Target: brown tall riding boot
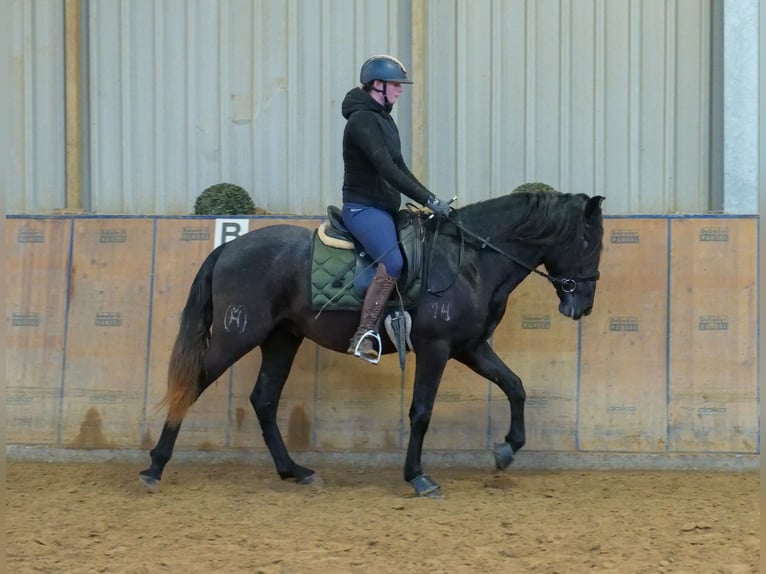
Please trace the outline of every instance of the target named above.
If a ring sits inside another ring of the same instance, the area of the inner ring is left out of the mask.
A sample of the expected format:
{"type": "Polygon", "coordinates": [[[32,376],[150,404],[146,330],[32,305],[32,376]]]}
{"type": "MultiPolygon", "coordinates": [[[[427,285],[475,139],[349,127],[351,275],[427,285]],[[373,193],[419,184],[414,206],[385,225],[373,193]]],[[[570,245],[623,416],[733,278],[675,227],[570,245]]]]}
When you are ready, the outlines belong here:
{"type": "Polygon", "coordinates": [[[369,362],[377,362],[380,349],[375,350],[371,339],[376,338],[378,324],[382,311],[394,288],[397,280],[388,275],[384,263],[379,263],[376,270],[376,274],[366,292],[362,308],[359,326],[351,339],[347,353],[356,355],[369,362]]]}

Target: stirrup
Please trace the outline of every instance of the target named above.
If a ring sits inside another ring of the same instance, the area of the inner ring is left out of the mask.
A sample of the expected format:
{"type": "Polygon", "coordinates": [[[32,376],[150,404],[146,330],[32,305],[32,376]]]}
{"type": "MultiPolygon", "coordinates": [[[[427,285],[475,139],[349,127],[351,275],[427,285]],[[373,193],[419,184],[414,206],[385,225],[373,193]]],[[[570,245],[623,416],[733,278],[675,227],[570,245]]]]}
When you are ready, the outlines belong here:
{"type": "Polygon", "coordinates": [[[372,364],[377,364],[380,360],[381,356],[382,344],[379,333],[373,330],[368,330],[361,335],[357,341],[353,351],[353,355],[372,364]],[[366,356],[360,352],[360,347],[362,343],[366,338],[370,338],[377,342],[377,348],[373,345],[373,350],[377,355],[373,358],[366,356]]]}

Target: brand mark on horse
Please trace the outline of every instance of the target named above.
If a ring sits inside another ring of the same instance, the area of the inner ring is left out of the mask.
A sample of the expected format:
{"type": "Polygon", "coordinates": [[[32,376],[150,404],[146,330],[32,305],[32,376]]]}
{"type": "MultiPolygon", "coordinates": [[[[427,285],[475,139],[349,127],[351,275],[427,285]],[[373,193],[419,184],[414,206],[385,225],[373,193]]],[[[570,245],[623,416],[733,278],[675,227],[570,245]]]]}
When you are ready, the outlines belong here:
{"type": "Polygon", "coordinates": [[[229,305],[226,312],[224,320],[224,327],[227,332],[237,332],[242,333],[245,331],[247,324],[247,313],[244,305],[229,305]]]}

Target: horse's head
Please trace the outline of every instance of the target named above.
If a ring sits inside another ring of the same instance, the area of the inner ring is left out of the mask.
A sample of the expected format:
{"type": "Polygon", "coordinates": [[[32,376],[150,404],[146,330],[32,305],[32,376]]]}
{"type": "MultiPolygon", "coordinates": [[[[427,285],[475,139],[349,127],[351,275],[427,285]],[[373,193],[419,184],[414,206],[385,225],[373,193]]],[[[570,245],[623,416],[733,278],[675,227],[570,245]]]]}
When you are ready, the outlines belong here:
{"type": "Polygon", "coordinates": [[[602,248],[603,224],[601,205],[604,198],[600,196],[589,197],[581,194],[576,196],[581,203],[580,220],[576,236],[565,243],[549,250],[545,257],[543,264],[553,279],[553,283],[560,301],[559,310],[561,314],[576,320],[591,313],[593,307],[597,280],[599,276],[599,265],[602,248]]]}

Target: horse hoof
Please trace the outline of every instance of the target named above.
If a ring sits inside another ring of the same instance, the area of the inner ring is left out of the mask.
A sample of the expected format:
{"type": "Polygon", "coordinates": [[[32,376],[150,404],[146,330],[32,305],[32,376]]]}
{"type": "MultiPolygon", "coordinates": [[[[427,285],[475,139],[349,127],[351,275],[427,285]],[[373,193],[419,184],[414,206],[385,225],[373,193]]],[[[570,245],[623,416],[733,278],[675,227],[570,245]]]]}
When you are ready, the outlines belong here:
{"type": "Polygon", "coordinates": [[[496,443],[493,452],[496,468],[500,470],[506,469],[514,460],[514,452],[509,443],[504,442],[502,443],[496,443]]]}
{"type": "Polygon", "coordinates": [[[143,473],[139,473],[139,480],[142,485],[146,488],[149,493],[153,493],[157,492],[159,488],[160,480],[143,473]]]}
{"type": "Polygon", "coordinates": [[[321,486],[322,482],[321,478],[314,474],[310,474],[300,479],[296,479],[296,484],[300,485],[315,486],[321,486]]]}
{"type": "Polygon", "coordinates": [[[426,497],[434,499],[444,498],[439,484],[434,481],[428,475],[422,474],[409,481],[409,483],[415,491],[415,494],[419,497],[426,497]]]}

